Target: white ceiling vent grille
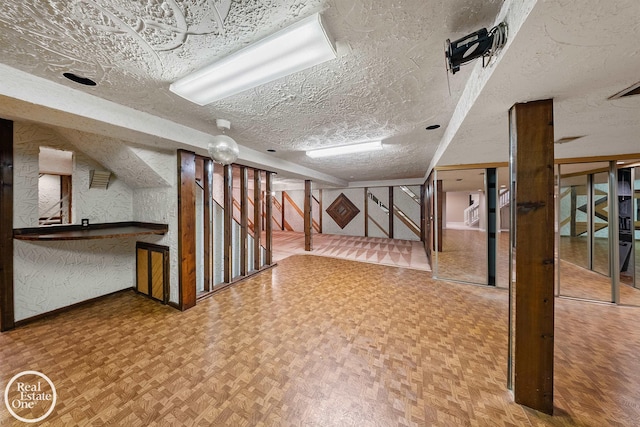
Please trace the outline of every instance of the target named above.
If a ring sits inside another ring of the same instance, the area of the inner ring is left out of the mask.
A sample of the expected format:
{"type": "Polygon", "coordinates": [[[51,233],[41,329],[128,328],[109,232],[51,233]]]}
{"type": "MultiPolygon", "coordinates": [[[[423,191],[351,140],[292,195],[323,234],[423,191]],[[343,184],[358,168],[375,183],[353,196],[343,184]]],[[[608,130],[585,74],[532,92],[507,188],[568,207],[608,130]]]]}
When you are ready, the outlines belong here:
{"type": "Polygon", "coordinates": [[[640,95],[640,82],[637,83],[623,90],[608,98],[608,99],[612,100],[613,99],[617,99],[630,96],[639,95],[640,95]]]}
{"type": "Polygon", "coordinates": [[[110,181],[111,173],[110,171],[94,170],[90,170],[90,184],[89,188],[102,189],[107,189],[110,181]]]}

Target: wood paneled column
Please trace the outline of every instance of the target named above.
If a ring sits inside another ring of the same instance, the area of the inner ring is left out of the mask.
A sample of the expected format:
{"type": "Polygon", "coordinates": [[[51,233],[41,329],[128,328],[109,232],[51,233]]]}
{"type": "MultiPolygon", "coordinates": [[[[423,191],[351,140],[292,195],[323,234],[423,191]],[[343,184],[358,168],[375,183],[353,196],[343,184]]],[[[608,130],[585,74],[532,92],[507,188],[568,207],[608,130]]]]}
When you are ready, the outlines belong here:
{"type": "Polygon", "coordinates": [[[443,180],[437,180],[436,183],[436,219],[436,231],[435,236],[434,249],[438,252],[443,252],[443,227],[444,221],[443,217],[444,209],[444,200],[445,194],[443,190],[443,180]]]}
{"type": "Polygon", "coordinates": [[[266,199],[265,214],[267,218],[265,225],[265,245],[266,249],[265,262],[266,265],[271,265],[273,261],[272,252],[272,242],[273,220],[272,218],[273,212],[272,190],[273,174],[272,172],[266,172],[266,178],[265,189],[266,199]]]}
{"type": "Polygon", "coordinates": [[[261,267],[260,255],[261,253],[261,243],[262,221],[261,185],[261,178],[262,172],[258,170],[254,170],[254,192],[253,196],[254,204],[254,216],[253,220],[254,226],[254,262],[253,269],[258,271],[261,267]]]}
{"type": "Polygon", "coordinates": [[[388,227],[389,227],[388,231],[389,235],[388,237],[392,239],[394,238],[394,194],[393,187],[389,186],[388,192],[389,204],[389,222],[388,227]]]}
{"type": "Polygon", "coordinates": [[[305,180],[304,207],[304,220],[305,242],[305,251],[312,251],[312,235],[313,231],[312,216],[312,184],[311,180],[305,180]]]}
{"type": "Polygon", "coordinates": [[[241,227],[240,232],[240,243],[241,247],[240,264],[240,275],[246,276],[248,272],[248,169],[244,166],[240,166],[240,216],[241,218],[240,223],[241,227]]]}
{"type": "Polygon", "coordinates": [[[196,188],[196,165],[194,153],[178,149],[178,180],[179,184],[178,191],[178,239],[179,281],[179,310],[186,310],[196,305],[196,233],[195,222],[196,214],[195,210],[196,200],[195,194],[196,188]]]}
{"type": "Polygon", "coordinates": [[[543,100],[514,105],[509,112],[510,124],[510,163],[515,203],[515,218],[511,234],[516,237],[512,242],[513,256],[515,260],[515,283],[512,279],[510,304],[516,319],[512,319],[513,345],[513,376],[515,402],[548,414],[553,413],[554,291],[554,198],[553,100],[543,100]]]}
{"type": "Polygon", "coordinates": [[[0,331],[6,331],[15,328],[14,309],[14,289],[13,276],[14,272],[13,261],[14,254],[13,245],[13,121],[0,119],[0,237],[0,331]]]}

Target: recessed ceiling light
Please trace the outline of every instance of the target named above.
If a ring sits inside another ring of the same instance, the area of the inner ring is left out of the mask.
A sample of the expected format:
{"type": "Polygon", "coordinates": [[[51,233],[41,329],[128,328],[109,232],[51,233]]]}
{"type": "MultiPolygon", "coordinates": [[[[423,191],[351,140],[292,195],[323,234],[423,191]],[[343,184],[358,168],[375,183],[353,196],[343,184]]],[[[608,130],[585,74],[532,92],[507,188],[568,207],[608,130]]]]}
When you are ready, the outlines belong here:
{"type": "Polygon", "coordinates": [[[437,124],[433,124],[435,125],[430,125],[426,127],[426,130],[434,130],[440,128],[441,126],[437,124]]]}
{"type": "Polygon", "coordinates": [[[617,164],[620,165],[621,165],[625,164],[625,161],[617,161],[617,164]]]}
{"type": "Polygon", "coordinates": [[[501,188],[506,188],[506,184],[505,186],[504,184],[499,187],[501,188]]]}
{"type": "Polygon", "coordinates": [[[67,72],[62,74],[64,75],[63,76],[68,79],[72,81],[83,85],[90,86],[97,86],[96,82],[88,78],[79,76],[75,74],[67,72]]]}
{"type": "Polygon", "coordinates": [[[371,151],[382,150],[382,142],[378,140],[376,141],[372,141],[354,144],[318,149],[306,151],[306,155],[312,158],[324,157],[331,156],[348,154],[371,151]]]}
{"type": "Polygon", "coordinates": [[[277,151],[274,149],[267,149],[267,152],[274,153],[277,151]]]}

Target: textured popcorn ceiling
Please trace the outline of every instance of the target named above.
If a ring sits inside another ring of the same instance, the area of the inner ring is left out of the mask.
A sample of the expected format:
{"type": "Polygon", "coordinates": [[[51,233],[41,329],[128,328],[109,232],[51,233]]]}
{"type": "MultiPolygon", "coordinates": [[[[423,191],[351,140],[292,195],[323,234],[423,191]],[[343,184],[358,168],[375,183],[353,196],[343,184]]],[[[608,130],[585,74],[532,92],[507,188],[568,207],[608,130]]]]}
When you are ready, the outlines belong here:
{"type": "MultiPolygon", "coordinates": [[[[561,136],[590,135],[598,123],[601,135],[614,130],[622,141],[638,124],[628,117],[639,108],[637,98],[603,102],[606,97],[638,81],[638,0],[613,0],[609,2],[556,0],[506,0],[475,0],[5,0],[0,3],[0,63],[80,91],[207,133],[216,133],[215,117],[232,120],[231,134],[241,146],[253,149],[250,163],[284,164],[305,167],[347,182],[419,178],[425,174],[439,144],[447,145],[446,154],[438,153],[440,164],[472,163],[505,159],[506,112],[514,102],[555,96],[561,136]],[[200,108],[169,92],[169,84],[180,77],[314,12],[322,12],[328,30],[337,42],[339,58],[308,70],[200,108]],[[443,44],[447,38],[456,39],[482,27],[491,27],[501,12],[518,25],[510,36],[510,47],[495,66],[485,70],[470,64],[450,79],[450,96],[444,66],[443,44]],[[303,154],[306,149],[383,138],[385,150],[374,153],[313,160],[303,154]],[[97,87],[81,87],[61,77],[68,71],[97,80],[97,87]],[[425,125],[442,124],[438,131],[424,131],[425,125]],[[464,114],[454,115],[454,109],[462,103],[464,114]],[[618,110],[623,112],[624,120],[616,120],[618,110]]],[[[605,150],[589,137],[561,146],[574,157],[605,150]],[[578,153],[572,147],[585,143],[578,153]]],[[[129,142],[158,144],[165,148],[174,134],[186,134],[178,127],[155,130],[168,140],[161,143],[135,137],[144,123],[133,129],[129,142]]],[[[32,119],[28,103],[0,109],[6,118],[32,119]]],[[[109,128],[102,125],[93,144],[108,145],[109,128]]],[[[85,122],[69,120],[58,125],[87,131],[85,122]]],[[[85,111],[107,119],[116,109],[85,111]]],[[[70,112],[78,96],[57,108],[70,112]]],[[[119,131],[114,146],[125,144],[126,135],[119,131]]],[[[182,139],[175,146],[186,146],[182,139]]],[[[610,142],[605,149],[616,149],[610,142]]]]}

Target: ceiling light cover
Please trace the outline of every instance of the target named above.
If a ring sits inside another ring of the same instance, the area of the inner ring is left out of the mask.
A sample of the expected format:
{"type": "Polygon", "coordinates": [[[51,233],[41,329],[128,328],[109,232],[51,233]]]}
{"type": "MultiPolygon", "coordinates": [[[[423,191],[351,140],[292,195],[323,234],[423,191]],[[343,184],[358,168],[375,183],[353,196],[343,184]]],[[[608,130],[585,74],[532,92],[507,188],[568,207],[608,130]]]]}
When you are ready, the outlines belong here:
{"type": "Polygon", "coordinates": [[[382,150],[382,142],[378,140],[355,144],[325,148],[306,151],[306,155],[312,158],[328,157],[329,156],[349,154],[363,152],[382,150]]]}
{"type": "MultiPolygon", "coordinates": [[[[214,161],[223,165],[229,165],[236,161],[239,155],[239,147],[235,140],[225,134],[214,135],[208,146],[208,151],[210,156],[214,161]]],[[[224,131],[229,130],[231,125],[230,121],[223,119],[217,119],[216,124],[219,130],[224,131]]]]}
{"type": "Polygon", "coordinates": [[[322,25],[321,15],[316,13],[239,51],[184,77],[170,85],[170,90],[180,96],[202,106],[308,68],[337,57],[333,43],[322,25]]]}

